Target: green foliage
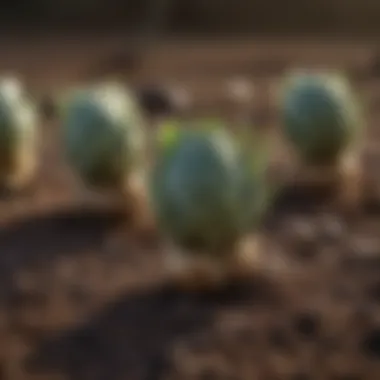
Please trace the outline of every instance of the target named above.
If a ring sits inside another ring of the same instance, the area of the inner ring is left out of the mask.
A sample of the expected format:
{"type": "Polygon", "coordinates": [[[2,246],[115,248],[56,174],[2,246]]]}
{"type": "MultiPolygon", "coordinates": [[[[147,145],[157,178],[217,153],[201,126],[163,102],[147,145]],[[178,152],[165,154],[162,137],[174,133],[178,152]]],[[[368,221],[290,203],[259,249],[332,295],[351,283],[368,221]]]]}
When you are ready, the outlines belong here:
{"type": "Polygon", "coordinates": [[[255,160],[256,152],[243,149],[241,142],[228,133],[223,124],[216,121],[200,121],[183,127],[178,123],[169,123],[162,128],[159,140],[162,145],[150,177],[150,191],[153,207],[159,226],[178,244],[186,246],[196,244],[208,250],[215,251],[235,241],[238,237],[247,232],[260,221],[263,202],[265,202],[266,188],[264,176],[266,164],[265,160],[260,161],[260,170],[255,160]]]}
{"type": "Polygon", "coordinates": [[[143,125],[139,110],[133,96],[116,83],[105,83],[76,91],[66,105],[63,120],[64,144],[67,157],[69,162],[86,184],[99,187],[106,187],[113,188],[124,184],[131,170],[142,163],[145,138],[143,125]]]}
{"type": "Polygon", "coordinates": [[[281,101],[281,112],[285,136],[292,142],[296,151],[305,162],[314,163],[327,163],[334,162],[343,150],[358,140],[363,126],[360,116],[358,103],[346,79],[338,74],[321,72],[322,73],[295,73],[286,79],[283,89],[281,101]]]}
{"type": "Polygon", "coordinates": [[[15,161],[17,156],[26,150],[33,150],[36,144],[37,130],[37,115],[36,108],[32,101],[27,96],[21,83],[16,78],[10,77],[0,78],[0,165],[4,171],[4,165],[11,164],[15,161]]]}

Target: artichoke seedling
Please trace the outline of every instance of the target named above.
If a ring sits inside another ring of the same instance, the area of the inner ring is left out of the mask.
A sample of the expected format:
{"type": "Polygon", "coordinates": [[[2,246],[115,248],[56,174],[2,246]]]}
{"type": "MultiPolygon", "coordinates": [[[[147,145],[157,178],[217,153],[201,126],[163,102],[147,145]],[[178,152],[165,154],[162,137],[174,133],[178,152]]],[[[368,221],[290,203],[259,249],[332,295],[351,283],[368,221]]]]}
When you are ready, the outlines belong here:
{"type": "Polygon", "coordinates": [[[38,113],[33,102],[27,95],[21,82],[17,79],[13,77],[5,77],[0,80],[0,183],[3,188],[9,190],[19,190],[28,184],[33,178],[37,169],[38,157],[38,140],[37,136],[38,120],[38,113]]]}
{"type": "Polygon", "coordinates": [[[361,172],[360,156],[362,144],[363,120],[358,102],[347,80],[344,76],[331,72],[295,72],[286,79],[283,89],[280,107],[280,111],[284,134],[293,147],[303,168],[301,171],[303,179],[306,183],[321,183],[327,185],[336,185],[343,191],[338,191],[339,195],[343,195],[343,200],[351,202],[358,197],[361,172]]]}
{"type": "Polygon", "coordinates": [[[191,125],[183,126],[175,122],[159,131],[157,145],[156,160],[152,170],[149,183],[150,187],[151,204],[157,225],[169,243],[166,255],[168,270],[180,284],[192,287],[212,286],[224,281],[230,274],[241,275],[252,270],[252,264],[256,259],[257,235],[251,233],[260,221],[267,202],[265,175],[268,159],[259,150],[251,149],[228,133],[220,123],[198,121],[191,125]]]}
{"type": "Polygon", "coordinates": [[[145,132],[142,118],[136,102],[131,93],[116,83],[108,82],[76,90],[62,108],[63,120],[63,137],[65,153],[69,164],[87,187],[94,190],[110,192],[122,197],[123,201],[128,201],[131,206],[136,205],[136,197],[143,202],[145,170],[144,156],[145,152],[145,132]]]}

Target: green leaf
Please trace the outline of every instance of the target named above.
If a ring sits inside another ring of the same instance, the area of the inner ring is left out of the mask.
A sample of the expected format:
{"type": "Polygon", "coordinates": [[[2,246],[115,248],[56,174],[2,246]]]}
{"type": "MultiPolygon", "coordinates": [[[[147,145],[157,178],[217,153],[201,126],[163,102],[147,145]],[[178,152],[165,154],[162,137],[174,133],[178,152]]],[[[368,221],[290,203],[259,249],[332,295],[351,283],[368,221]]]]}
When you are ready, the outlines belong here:
{"type": "Polygon", "coordinates": [[[178,141],[180,137],[180,131],[179,122],[173,119],[167,120],[158,127],[157,136],[157,143],[159,147],[165,151],[165,150],[169,149],[175,145],[178,141]]]}

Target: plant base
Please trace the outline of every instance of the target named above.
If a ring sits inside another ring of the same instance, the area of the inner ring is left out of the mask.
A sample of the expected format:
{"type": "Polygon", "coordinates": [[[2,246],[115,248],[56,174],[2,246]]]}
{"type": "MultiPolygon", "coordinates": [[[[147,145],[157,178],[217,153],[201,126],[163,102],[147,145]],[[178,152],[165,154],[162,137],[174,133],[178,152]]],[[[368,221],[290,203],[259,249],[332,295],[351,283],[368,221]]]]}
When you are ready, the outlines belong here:
{"type": "Polygon", "coordinates": [[[34,152],[25,149],[20,151],[16,157],[10,162],[9,161],[5,162],[5,160],[0,167],[0,181],[1,187],[5,190],[12,192],[21,190],[29,185],[32,181],[35,176],[37,170],[38,162],[37,154],[34,152]]]}
{"type": "Polygon", "coordinates": [[[218,255],[205,252],[196,252],[183,249],[172,244],[168,244],[167,250],[164,257],[164,264],[171,280],[184,290],[195,291],[205,291],[214,289],[223,285],[226,281],[233,280],[242,280],[252,276],[257,266],[260,248],[260,242],[257,234],[243,239],[229,252],[218,255]]]}
{"type": "Polygon", "coordinates": [[[154,229],[154,218],[151,212],[148,196],[144,180],[144,175],[140,172],[135,172],[130,175],[124,188],[120,194],[126,210],[131,216],[133,228],[140,231],[150,231],[154,229]]]}
{"type": "Polygon", "coordinates": [[[329,193],[331,192],[334,200],[338,207],[344,210],[352,210],[359,206],[362,198],[363,184],[363,169],[360,155],[352,152],[342,155],[336,164],[314,166],[310,165],[303,165],[298,168],[295,178],[296,185],[311,187],[317,187],[324,190],[329,193]]]}
{"type": "Polygon", "coordinates": [[[85,183],[77,189],[77,197],[81,203],[86,204],[93,201],[109,205],[109,207],[118,209],[122,211],[131,223],[130,226],[133,230],[140,231],[151,231],[154,227],[154,219],[150,209],[143,173],[137,171],[130,174],[126,180],[120,185],[116,185],[112,188],[108,186],[100,187],[87,187],[85,183]]]}

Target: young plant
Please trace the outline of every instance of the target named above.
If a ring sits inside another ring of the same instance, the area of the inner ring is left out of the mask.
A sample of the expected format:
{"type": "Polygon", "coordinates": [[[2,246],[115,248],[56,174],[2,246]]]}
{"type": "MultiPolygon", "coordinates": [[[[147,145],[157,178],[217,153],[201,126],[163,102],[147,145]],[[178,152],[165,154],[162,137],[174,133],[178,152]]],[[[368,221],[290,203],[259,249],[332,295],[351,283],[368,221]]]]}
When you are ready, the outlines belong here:
{"type": "Polygon", "coordinates": [[[144,193],[145,143],[145,132],[142,118],[136,102],[132,94],[115,82],[106,82],[89,87],[75,90],[72,96],[61,109],[63,116],[63,134],[64,148],[69,164],[86,186],[94,190],[103,190],[119,194],[125,199],[130,199],[133,194],[140,197],[144,193]]]}
{"type": "Polygon", "coordinates": [[[169,268],[177,279],[187,285],[194,287],[212,285],[222,281],[232,272],[240,274],[249,269],[257,253],[250,244],[242,250],[242,242],[248,241],[256,243],[256,239],[251,238],[252,229],[258,226],[267,204],[267,190],[265,180],[265,174],[267,159],[262,153],[231,135],[219,121],[200,121],[185,126],[174,122],[161,129],[158,136],[156,159],[150,178],[150,192],[153,211],[159,228],[171,244],[166,257],[169,268]]]}
{"type": "Polygon", "coordinates": [[[5,77],[0,79],[0,184],[4,189],[13,190],[18,190],[24,187],[33,179],[37,167],[38,157],[38,114],[35,106],[33,102],[27,95],[21,82],[14,77],[5,77]]]}
{"type": "Polygon", "coordinates": [[[329,183],[339,182],[341,189],[353,189],[359,183],[360,171],[360,153],[364,126],[359,105],[347,79],[338,73],[323,71],[319,72],[295,72],[287,77],[282,90],[280,108],[284,134],[293,147],[305,169],[303,174],[304,178],[311,177],[329,183]]]}

